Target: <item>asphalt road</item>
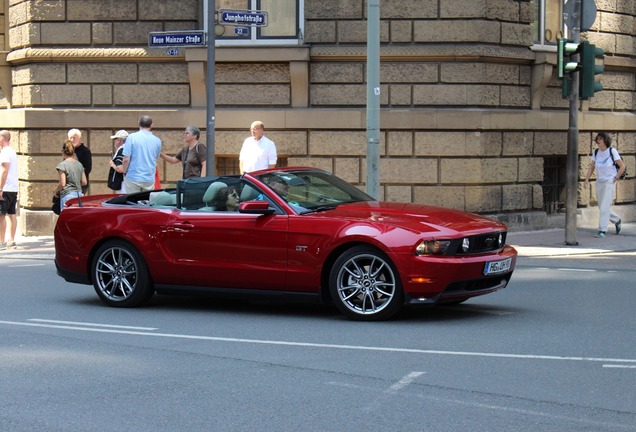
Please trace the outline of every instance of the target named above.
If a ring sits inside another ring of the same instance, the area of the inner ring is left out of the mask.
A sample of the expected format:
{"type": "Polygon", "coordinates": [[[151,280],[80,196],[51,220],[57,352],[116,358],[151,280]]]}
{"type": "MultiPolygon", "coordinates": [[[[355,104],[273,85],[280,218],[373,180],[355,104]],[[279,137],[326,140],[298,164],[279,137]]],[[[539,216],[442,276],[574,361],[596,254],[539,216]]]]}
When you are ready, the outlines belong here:
{"type": "Polygon", "coordinates": [[[515,275],[507,289],[454,307],[405,311],[397,320],[378,323],[349,322],[331,308],[323,306],[156,296],[146,308],[122,310],[103,306],[90,286],[68,284],[57,277],[51,260],[0,259],[0,430],[5,431],[356,431],[636,431],[636,345],[633,253],[575,258],[520,258],[515,275]]]}

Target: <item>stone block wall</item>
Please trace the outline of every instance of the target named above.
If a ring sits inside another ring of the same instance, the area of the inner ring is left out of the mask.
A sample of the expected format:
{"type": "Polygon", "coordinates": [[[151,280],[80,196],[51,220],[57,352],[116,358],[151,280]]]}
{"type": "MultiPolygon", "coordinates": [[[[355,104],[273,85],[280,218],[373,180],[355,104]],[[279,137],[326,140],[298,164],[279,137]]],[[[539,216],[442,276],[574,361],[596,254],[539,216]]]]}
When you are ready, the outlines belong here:
{"type": "MultiPolygon", "coordinates": [[[[407,0],[382,3],[380,28],[381,54],[381,105],[385,107],[415,108],[443,106],[528,109],[531,102],[531,81],[530,66],[532,55],[528,48],[532,43],[532,29],[529,23],[534,19],[530,3],[505,0],[496,0],[468,2],[453,0],[407,0]]],[[[365,51],[354,48],[366,44],[366,13],[363,2],[330,0],[323,2],[306,2],[306,41],[312,45],[313,60],[310,69],[310,104],[315,107],[328,106],[364,106],[366,102],[365,51]]]]}

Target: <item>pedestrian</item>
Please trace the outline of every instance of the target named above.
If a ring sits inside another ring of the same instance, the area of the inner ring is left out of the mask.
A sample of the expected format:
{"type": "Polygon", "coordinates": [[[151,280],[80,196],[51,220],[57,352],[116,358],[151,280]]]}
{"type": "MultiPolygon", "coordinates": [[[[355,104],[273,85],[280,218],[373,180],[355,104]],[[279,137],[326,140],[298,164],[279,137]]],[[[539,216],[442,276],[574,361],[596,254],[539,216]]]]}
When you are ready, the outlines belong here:
{"type": "Polygon", "coordinates": [[[125,194],[124,176],[122,167],[123,161],[123,146],[129,134],[126,130],[119,130],[110,138],[114,140],[115,150],[112,158],[109,162],[108,187],[118,194],[125,194]]]}
{"type": "Polygon", "coordinates": [[[62,152],[65,159],[56,166],[59,177],[59,181],[54,193],[56,196],[60,195],[60,211],[63,211],[67,201],[71,199],[83,196],[82,187],[87,184],[88,180],[84,169],[81,163],[74,156],[75,147],[73,141],[67,140],[62,147],[62,152]]]}
{"type": "Polygon", "coordinates": [[[87,184],[84,186],[82,186],[82,192],[85,196],[88,192],[89,186],[88,180],[89,181],[90,172],[92,171],[92,154],[89,148],[84,145],[81,141],[82,135],[80,129],[73,128],[68,131],[68,137],[72,142],[75,149],[75,158],[82,164],[87,180],[87,184]]]}
{"type": "Polygon", "coordinates": [[[157,160],[160,156],[162,144],[161,140],[152,133],[153,122],[151,116],[145,115],[139,119],[139,131],[129,134],[124,145],[123,173],[125,174],[124,182],[126,192],[130,194],[143,191],[150,191],[154,189],[157,170],[157,160]]]}
{"type": "Polygon", "coordinates": [[[161,153],[160,157],[164,160],[172,164],[181,162],[182,166],[182,178],[202,177],[206,177],[206,154],[207,150],[205,144],[199,143],[200,133],[200,129],[192,125],[188,125],[182,135],[185,145],[175,156],[171,156],[161,153]]]}
{"type": "Polygon", "coordinates": [[[18,188],[18,165],[16,152],[10,145],[11,135],[8,130],[1,130],[0,133],[0,250],[12,248],[16,248],[15,239],[17,228],[17,219],[16,215],[18,188]]]}
{"type": "Polygon", "coordinates": [[[249,172],[275,167],[277,162],[277,154],[276,147],[273,141],[264,136],[264,124],[260,121],[254,121],[250,128],[251,136],[244,141],[241,149],[239,159],[240,173],[243,174],[249,172]]]}
{"type": "Polygon", "coordinates": [[[597,173],[596,178],[596,192],[599,209],[599,222],[598,231],[594,237],[601,238],[606,237],[607,229],[610,222],[614,223],[617,236],[621,230],[621,217],[610,208],[614,198],[615,184],[620,178],[626,168],[617,150],[611,146],[611,136],[607,133],[601,132],[596,135],[595,141],[598,147],[592,155],[587,174],[585,178],[584,187],[588,188],[590,178],[596,168],[597,173]]]}

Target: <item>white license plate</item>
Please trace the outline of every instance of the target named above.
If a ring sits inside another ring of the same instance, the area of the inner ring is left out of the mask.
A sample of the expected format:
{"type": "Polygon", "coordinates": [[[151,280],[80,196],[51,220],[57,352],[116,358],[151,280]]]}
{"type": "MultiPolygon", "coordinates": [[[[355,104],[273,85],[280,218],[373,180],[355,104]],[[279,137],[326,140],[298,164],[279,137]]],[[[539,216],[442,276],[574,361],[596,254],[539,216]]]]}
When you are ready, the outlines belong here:
{"type": "Polygon", "coordinates": [[[512,258],[507,258],[507,259],[499,261],[487,262],[484,271],[484,275],[490,275],[502,273],[509,271],[512,263],[512,258]]]}

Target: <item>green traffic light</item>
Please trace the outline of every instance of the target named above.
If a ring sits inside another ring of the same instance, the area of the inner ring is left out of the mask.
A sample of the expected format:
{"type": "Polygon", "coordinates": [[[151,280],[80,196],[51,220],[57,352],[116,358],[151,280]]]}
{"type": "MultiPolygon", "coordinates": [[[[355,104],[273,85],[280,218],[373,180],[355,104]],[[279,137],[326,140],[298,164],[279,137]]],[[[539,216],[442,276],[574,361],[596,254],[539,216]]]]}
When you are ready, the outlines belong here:
{"type": "Polygon", "coordinates": [[[568,73],[574,72],[580,69],[579,65],[580,64],[574,61],[570,61],[572,56],[580,51],[581,45],[564,38],[557,38],[557,73],[559,80],[565,77],[567,72],[568,73]]]}
{"type": "Polygon", "coordinates": [[[579,99],[586,100],[594,96],[595,93],[604,89],[601,83],[595,81],[595,76],[604,73],[604,66],[596,64],[596,59],[604,57],[604,50],[586,41],[582,42],[580,79],[579,88],[579,99]]]}

